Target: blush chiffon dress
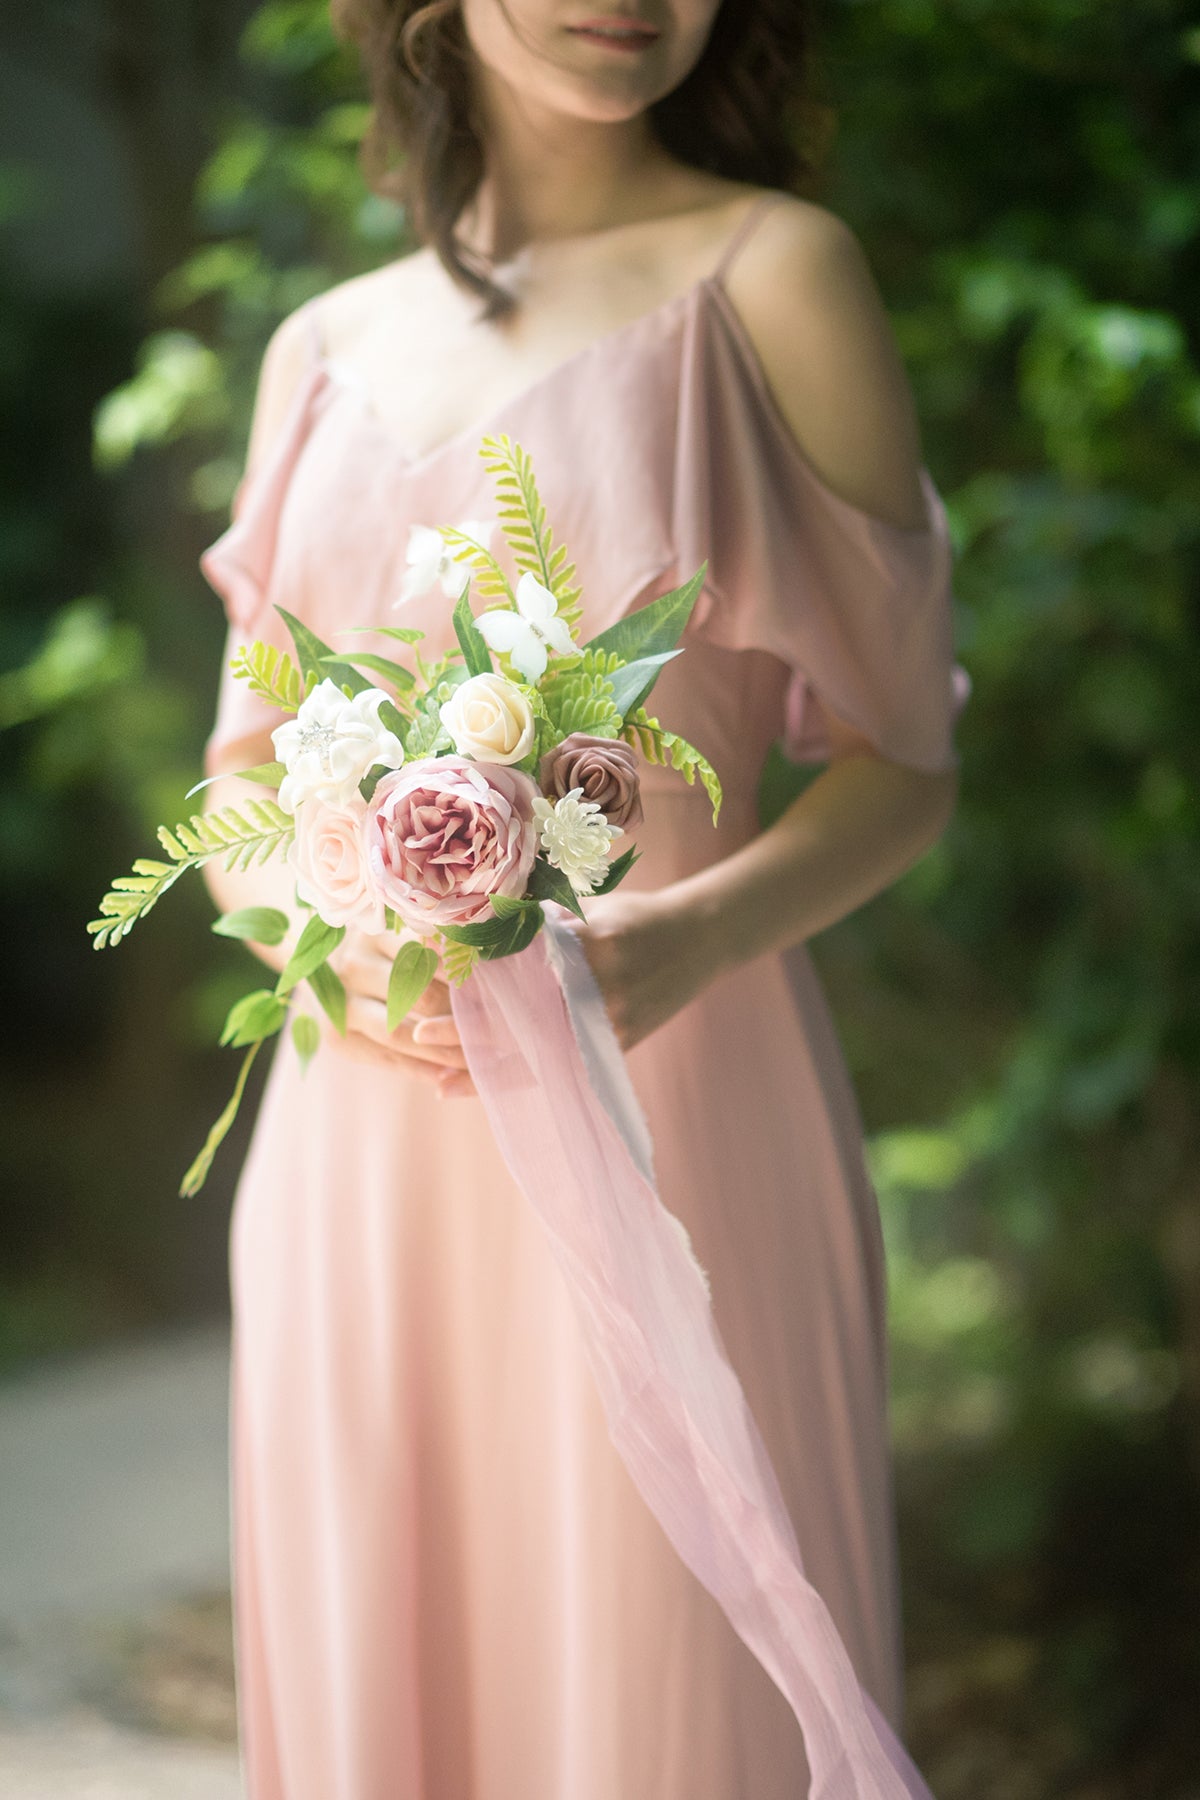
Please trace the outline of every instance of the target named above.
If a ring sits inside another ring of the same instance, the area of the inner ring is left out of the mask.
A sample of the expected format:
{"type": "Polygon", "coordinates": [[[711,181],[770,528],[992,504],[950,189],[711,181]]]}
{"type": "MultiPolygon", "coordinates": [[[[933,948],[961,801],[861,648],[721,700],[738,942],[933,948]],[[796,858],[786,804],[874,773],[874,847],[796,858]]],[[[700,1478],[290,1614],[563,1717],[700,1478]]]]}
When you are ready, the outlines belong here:
{"type": "MultiPolygon", "coordinates": [[[[422,1076],[353,1060],[330,1033],[306,1072],[287,1037],[278,1040],[231,1217],[231,1528],[239,1734],[247,1800],[803,1800],[810,1784],[802,1736],[788,1702],[668,1541],[613,1448],[570,1303],[536,1215],[508,1172],[477,1096],[440,1101],[422,1076]]],[[[397,653],[394,640],[337,638],[350,626],[419,625],[429,655],[452,645],[451,606],[438,587],[397,614],[409,528],[495,516],[480,437],[505,431],[529,452],[556,540],[566,544],[583,589],[582,640],[709,564],[680,655],[660,675],[652,710],[706,753],[725,785],[718,827],[700,785],[646,765],[631,889],[657,889],[725,857],[758,833],[757,782],[773,739],[804,763],[828,758],[826,708],[858,729],[885,758],[925,771],[956,767],[954,728],[970,683],[953,656],[951,558],[944,507],[924,468],[925,522],[905,530],[862,511],[824,484],[785,425],[723,278],[774,194],[749,201],[709,275],[568,357],[473,428],[414,456],[323,346],[312,301],[310,360],[274,444],[240,484],[231,524],[201,560],[228,613],[227,654],[208,752],[209,772],[281,718],[228,674],[228,657],[255,637],[287,647],[279,604],[331,641],[397,653]]],[[[683,1222],[711,1285],[714,1318],[774,1465],[810,1579],[829,1608],[860,1681],[893,1726],[902,1730],[903,1677],[888,1408],[885,1260],[856,1097],[810,952],[803,943],[726,971],[625,1058],[653,1140],[661,1202],[683,1222]]]]}

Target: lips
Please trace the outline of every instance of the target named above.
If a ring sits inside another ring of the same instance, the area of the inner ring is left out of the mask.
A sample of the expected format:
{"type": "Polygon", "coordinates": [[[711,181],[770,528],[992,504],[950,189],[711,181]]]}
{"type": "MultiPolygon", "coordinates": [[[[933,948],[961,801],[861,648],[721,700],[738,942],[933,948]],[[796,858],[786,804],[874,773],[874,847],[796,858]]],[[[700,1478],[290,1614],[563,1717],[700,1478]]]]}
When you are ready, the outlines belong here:
{"type": "Polygon", "coordinates": [[[567,28],[572,34],[609,47],[621,49],[638,49],[647,47],[656,41],[659,35],[658,29],[641,20],[622,15],[599,15],[589,17],[567,28]]]}

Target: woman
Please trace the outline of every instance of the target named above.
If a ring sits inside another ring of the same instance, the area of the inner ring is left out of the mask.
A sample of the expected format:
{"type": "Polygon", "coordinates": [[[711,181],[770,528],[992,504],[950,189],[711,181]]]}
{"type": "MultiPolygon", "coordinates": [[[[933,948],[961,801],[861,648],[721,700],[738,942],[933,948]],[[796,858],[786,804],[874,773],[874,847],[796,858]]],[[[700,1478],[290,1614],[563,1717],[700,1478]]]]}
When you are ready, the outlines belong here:
{"type": "MultiPolygon", "coordinates": [[[[285,644],[277,603],[329,636],[352,625],[396,623],[410,528],[489,516],[493,500],[477,450],[482,433],[506,431],[530,451],[556,537],[568,545],[584,588],[584,637],[709,562],[682,654],[660,677],[655,708],[715,762],[727,796],[715,831],[703,794],[670,771],[645,769],[639,862],[620,890],[589,903],[581,935],[652,1131],[662,1202],[683,1221],[711,1282],[714,1315],[781,1482],[806,1563],[868,1693],[899,1729],[902,1677],[890,1467],[882,1242],[854,1093],[804,941],[890,884],[946,829],[957,789],[947,539],[900,360],[862,251],[843,223],[791,192],[800,171],[779,127],[805,45],[803,10],[788,0],[652,0],[591,16],[572,0],[356,0],[342,20],[363,45],[382,148],[400,146],[420,252],[322,294],[282,324],[267,350],[236,519],[203,561],[230,614],[229,652],[254,636],[285,644]],[[760,832],[754,802],[764,753],[782,730],[793,755],[826,765],[781,819],[760,832]]],[[[232,1230],[234,1577],[241,1740],[250,1800],[797,1800],[809,1783],[802,1739],[786,1701],[664,1537],[611,1445],[574,1316],[534,1214],[507,1174],[468,1074],[443,983],[389,1036],[383,994],[393,945],[348,933],[335,960],[349,993],[347,1038],[329,1036],[308,1075],[280,1043],[237,1197],[232,1230]]],[[[207,764],[215,775],[269,759],[273,714],[225,674],[207,764]]],[[[234,875],[209,865],[219,907],[291,903],[291,871],[271,866],[234,875]]],[[[438,587],[405,606],[433,652],[450,644],[449,605],[438,587]]],[[[214,807],[245,794],[232,775],[211,790],[214,807]]]]}

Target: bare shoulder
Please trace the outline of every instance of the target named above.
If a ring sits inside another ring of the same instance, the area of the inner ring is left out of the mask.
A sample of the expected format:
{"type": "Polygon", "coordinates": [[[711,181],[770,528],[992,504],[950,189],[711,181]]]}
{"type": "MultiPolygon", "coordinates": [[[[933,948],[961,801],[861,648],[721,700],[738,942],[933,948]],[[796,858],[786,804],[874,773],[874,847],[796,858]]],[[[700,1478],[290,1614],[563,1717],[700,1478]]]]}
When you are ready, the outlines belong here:
{"type": "Polygon", "coordinates": [[[768,385],[799,446],[828,485],[855,504],[904,528],[919,525],[925,516],[919,480],[922,455],[918,422],[910,384],[868,256],[854,231],[830,209],[781,192],[765,210],[734,260],[724,284],[761,364],[768,385]]]}

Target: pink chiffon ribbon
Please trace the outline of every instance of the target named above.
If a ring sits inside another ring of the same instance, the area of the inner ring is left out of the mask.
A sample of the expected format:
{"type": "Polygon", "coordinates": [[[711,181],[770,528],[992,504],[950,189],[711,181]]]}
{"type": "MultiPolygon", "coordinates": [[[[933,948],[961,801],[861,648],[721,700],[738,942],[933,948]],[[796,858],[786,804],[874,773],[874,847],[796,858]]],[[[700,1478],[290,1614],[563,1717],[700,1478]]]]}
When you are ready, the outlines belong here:
{"type": "Polygon", "coordinates": [[[792,1706],[804,1737],[812,1800],[928,1800],[933,1796],[891,1727],[858,1679],[828,1609],[805,1575],[801,1553],[773,1466],[716,1326],[708,1283],[682,1222],[665,1208],[656,1191],[650,1134],[600,993],[566,909],[546,901],[544,929],[516,956],[479,962],[465,984],[451,989],[451,1004],[469,1069],[505,1163],[539,1217],[568,1288],[616,1451],[680,1557],[721,1606],[732,1625],[792,1706]]]}

